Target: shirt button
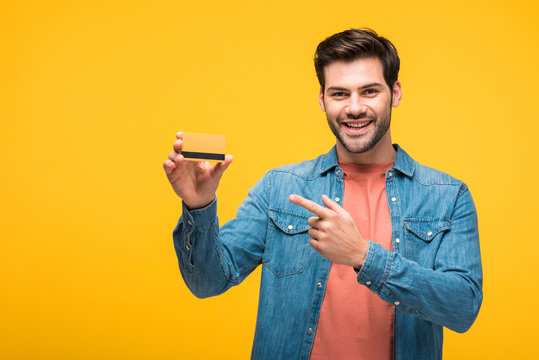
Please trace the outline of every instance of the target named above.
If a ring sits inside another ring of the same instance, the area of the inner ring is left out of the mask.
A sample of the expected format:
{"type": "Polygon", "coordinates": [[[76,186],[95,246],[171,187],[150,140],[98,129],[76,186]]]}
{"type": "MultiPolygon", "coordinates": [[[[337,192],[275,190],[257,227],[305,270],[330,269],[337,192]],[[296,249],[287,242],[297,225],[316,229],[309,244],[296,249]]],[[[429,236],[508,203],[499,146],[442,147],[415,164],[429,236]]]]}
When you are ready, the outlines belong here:
{"type": "Polygon", "coordinates": [[[192,221],[191,220],[187,220],[187,222],[191,227],[192,225],[192,221]]]}
{"type": "Polygon", "coordinates": [[[339,196],[338,198],[337,196],[334,200],[336,201],[334,202],[339,202],[340,200],[339,196]]]}
{"type": "Polygon", "coordinates": [[[397,200],[396,197],[392,197],[391,200],[393,202],[395,202],[397,200]]]}
{"type": "Polygon", "coordinates": [[[288,225],[288,229],[291,230],[295,227],[292,225],[288,225]]]}
{"type": "Polygon", "coordinates": [[[433,231],[429,231],[427,234],[429,237],[432,236],[433,233],[431,232],[433,231]]]}
{"type": "Polygon", "coordinates": [[[190,251],[190,247],[187,243],[185,246],[185,247],[187,251],[190,251]]]}
{"type": "Polygon", "coordinates": [[[317,285],[318,288],[322,288],[323,284],[320,282],[318,282],[317,285]]]}
{"type": "Polygon", "coordinates": [[[397,244],[400,243],[400,239],[398,238],[396,238],[395,241],[397,244]]]}
{"type": "Polygon", "coordinates": [[[389,177],[392,177],[393,175],[392,171],[391,173],[390,171],[388,174],[389,177]]]}
{"type": "Polygon", "coordinates": [[[308,334],[310,334],[314,331],[313,330],[312,328],[308,328],[307,331],[308,334]]]}
{"type": "Polygon", "coordinates": [[[337,169],[336,172],[336,174],[340,175],[342,172],[340,169],[337,169]]]}
{"type": "Polygon", "coordinates": [[[367,281],[366,284],[366,285],[370,285],[373,283],[371,281],[367,281]]]}
{"type": "Polygon", "coordinates": [[[400,305],[400,301],[395,301],[394,304],[395,305],[397,306],[400,305]]]}

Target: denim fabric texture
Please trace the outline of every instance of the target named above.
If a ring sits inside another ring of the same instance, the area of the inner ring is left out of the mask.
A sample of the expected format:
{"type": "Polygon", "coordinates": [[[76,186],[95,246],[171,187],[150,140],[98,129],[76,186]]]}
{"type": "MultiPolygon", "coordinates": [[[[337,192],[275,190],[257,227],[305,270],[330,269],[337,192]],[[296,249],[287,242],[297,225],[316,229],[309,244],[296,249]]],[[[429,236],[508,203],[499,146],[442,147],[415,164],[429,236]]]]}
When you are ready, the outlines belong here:
{"type": "MultiPolygon", "coordinates": [[[[216,200],[203,209],[190,210],[183,204],[183,213],[172,235],[183,279],[194,295],[200,298],[215,296],[238,284],[258,266],[262,264],[261,286],[256,327],[252,352],[252,359],[309,359],[331,263],[310,247],[307,219],[314,214],[288,201],[288,195],[295,193],[323,205],[320,195],[325,194],[343,204],[343,171],[338,165],[335,146],[328,153],[310,161],[288,165],[268,171],[249,192],[236,217],[219,228],[216,200]]],[[[394,330],[394,359],[442,359],[443,326],[460,333],[468,330],[478,314],[482,301],[482,271],[476,210],[468,188],[464,183],[436,170],[418,164],[399,145],[394,145],[397,152],[393,168],[386,172],[386,192],[391,216],[392,232],[392,252],[369,240],[366,260],[357,275],[357,281],[395,307],[394,330]]]]}

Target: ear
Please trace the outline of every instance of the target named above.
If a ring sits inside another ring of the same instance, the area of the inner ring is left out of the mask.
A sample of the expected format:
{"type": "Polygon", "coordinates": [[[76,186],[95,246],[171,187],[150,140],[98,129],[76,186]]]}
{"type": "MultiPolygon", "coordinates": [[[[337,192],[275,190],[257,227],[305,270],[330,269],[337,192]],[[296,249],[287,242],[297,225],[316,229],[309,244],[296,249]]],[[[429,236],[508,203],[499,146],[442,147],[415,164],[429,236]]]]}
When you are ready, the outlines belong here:
{"type": "Polygon", "coordinates": [[[392,97],[392,105],[393,107],[397,107],[399,104],[402,97],[402,90],[400,81],[396,81],[393,86],[392,97]]]}
{"type": "Polygon", "coordinates": [[[322,87],[320,87],[319,98],[319,104],[322,110],[323,111],[325,112],[326,111],[324,101],[324,91],[322,87]]]}

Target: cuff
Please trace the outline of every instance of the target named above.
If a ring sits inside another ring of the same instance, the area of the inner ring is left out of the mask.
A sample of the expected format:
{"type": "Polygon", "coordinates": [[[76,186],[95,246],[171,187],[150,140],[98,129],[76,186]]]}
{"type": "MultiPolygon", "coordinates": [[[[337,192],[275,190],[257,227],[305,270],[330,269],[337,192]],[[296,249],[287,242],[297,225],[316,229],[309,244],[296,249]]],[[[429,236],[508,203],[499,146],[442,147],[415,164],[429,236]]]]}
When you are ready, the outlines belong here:
{"type": "Polygon", "coordinates": [[[368,240],[369,241],[369,245],[366,257],[364,262],[357,274],[357,282],[366,286],[377,294],[386,282],[390,272],[393,263],[394,253],[383,248],[381,245],[368,240]]]}
{"type": "Polygon", "coordinates": [[[190,210],[182,200],[182,215],[181,220],[186,228],[191,229],[204,227],[208,225],[214,221],[217,214],[217,197],[212,202],[205,207],[198,209],[190,210]]]}

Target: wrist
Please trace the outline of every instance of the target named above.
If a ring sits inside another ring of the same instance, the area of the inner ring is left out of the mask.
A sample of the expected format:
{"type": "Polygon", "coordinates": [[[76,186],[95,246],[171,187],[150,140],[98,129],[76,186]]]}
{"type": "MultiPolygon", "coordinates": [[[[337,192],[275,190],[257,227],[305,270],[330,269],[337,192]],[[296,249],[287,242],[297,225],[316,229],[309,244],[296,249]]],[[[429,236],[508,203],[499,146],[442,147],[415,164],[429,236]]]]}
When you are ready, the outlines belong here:
{"type": "Polygon", "coordinates": [[[191,210],[187,208],[187,205],[182,201],[182,216],[184,225],[188,228],[197,228],[201,229],[216,221],[217,213],[217,199],[216,199],[207,206],[203,208],[191,210]]]}
{"type": "Polygon", "coordinates": [[[184,199],[182,199],[184,203],[188,210],[196,210],[204,208],[211,204],[214,200],[215,200],[216,196],[215,193],[211,198],[205,199],[200,199],[197,201],[189,202],[184,199]]]}
{"type": "Polygon", "coordinates": [[[368,250],[369,244],[369,242],[365,240],[364,241],[365,246],[361,248],[354,262],[353,268],[357,271],[359,271],[363,265],[365,261],[368,250]]]}

